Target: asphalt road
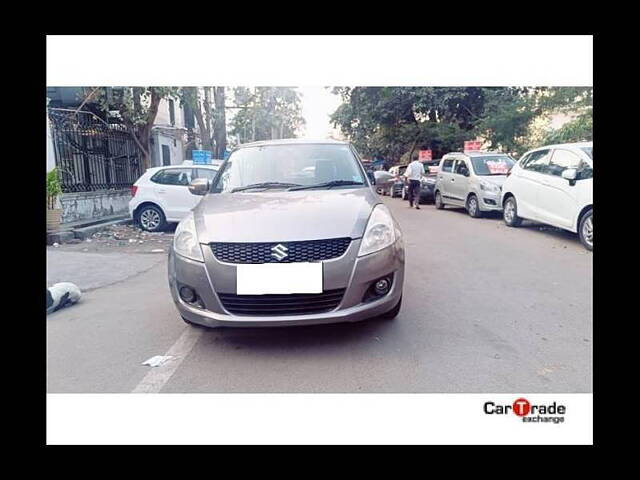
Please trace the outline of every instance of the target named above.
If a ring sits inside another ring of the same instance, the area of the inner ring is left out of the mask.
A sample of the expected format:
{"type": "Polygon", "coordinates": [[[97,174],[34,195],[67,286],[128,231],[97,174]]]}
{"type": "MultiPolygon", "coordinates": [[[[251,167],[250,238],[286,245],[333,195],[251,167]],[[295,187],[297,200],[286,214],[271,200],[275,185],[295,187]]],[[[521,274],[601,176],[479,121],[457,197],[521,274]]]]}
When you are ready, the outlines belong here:
{"type": "MultiPolygon", "coordinates": [[[[92,286],[79,304],[47,316],[49,393],[113,393],[154,390],[164,393],[234,392],[329,393],[493,393],[592,392],[592,254],[583,249],[575,235],[532,223],[516,229],[506,227],[499,216],[472,220],[462,209],[437,210],[431,205],[423,205],[421,210],[409,209],[406,201],[384,197],[404,231],[407,262],[402,310],[394,321],[374,320],[353,324],[267,329],[193,329],[182,322],[171,301],[166,278],[166,259],[142,253],[120,253],[114,248],[103,254],[114,259],[87,262],[88,280],[65,278],[57,271],[52,276],[66,281],[90,281],[92,286]],[[140,365],[146,358],[169,353],[176,358],[162,366],[154,368],[140,365]]],[[[77,247],[70,274],[84,276],[77,267],[87,253],[77,247]]],[[[50,256],[61,255],[49,246],[50,256]]]]}

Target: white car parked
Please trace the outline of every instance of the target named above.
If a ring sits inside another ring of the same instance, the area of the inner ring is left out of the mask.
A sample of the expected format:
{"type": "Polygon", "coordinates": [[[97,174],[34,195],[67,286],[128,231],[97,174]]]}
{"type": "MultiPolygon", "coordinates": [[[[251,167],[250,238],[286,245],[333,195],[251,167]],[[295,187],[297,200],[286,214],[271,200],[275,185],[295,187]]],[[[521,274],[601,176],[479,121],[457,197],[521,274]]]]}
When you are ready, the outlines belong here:
{"type": "Polygon", "coordinates": [[[218,165],[174,165],[150,168],[134,183],[131,189],[132,198],[129,203],[129,211],[132,218],[142,229],[153,232],[165,228],[167,223],[179,222],[204,197],[190,193],[188,187],[192,180],[198,178],[205,178],[212,182],[218,169],[218,165]]]}
{"type": "Polygon", "coordinates": [[[593,250],[593,142],[580,143],[552,145],[535,149],[525,153],[511,171],[502,188],[501,202],[503,206],[505,223],[509,226],[519,226],[523,218],[565,229],[578,234],[581,241],[587,249],[593,250]]]}

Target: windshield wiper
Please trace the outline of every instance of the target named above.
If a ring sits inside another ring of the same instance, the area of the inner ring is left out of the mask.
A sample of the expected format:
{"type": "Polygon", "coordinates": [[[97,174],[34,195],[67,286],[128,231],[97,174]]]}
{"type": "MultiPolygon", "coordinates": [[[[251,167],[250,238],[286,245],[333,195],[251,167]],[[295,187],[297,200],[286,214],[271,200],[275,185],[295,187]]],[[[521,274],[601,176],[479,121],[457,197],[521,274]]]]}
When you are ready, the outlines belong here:
{"type": "Polygon", "coordinates": [[[256,188],[276,188],[291,187],[300,186],[300,184],[281,182],[264,182],[252,184],[245,186],[233,188],[231,191],[232,193],[246,190],[256,188]]]}
{"type": "Polygon", "coordinates": [[[330,188],[335,186],[352,185],[363,185],[363,182],[356,181],[350,180],[332,180],[332,181],[315,184],[311,185],[297,186],[287,189],[290,191],[302,190],[306,189],[321,188],[325,187],[330,188]]]}

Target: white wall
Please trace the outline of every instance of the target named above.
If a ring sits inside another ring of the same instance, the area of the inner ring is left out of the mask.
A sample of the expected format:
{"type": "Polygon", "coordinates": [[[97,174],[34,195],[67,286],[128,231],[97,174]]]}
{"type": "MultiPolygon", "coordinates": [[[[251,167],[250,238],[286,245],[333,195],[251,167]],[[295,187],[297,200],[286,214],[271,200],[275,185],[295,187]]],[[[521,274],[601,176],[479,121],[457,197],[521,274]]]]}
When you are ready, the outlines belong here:
{"type": "Polygon", "coordinates": [[[153,166],[162,166],[162,145],[167,145],[169,148],[171,159],[171,164],[174,165],[181,164],[184,160],[184,149],[182,141],[176,139],[174,144],[174,137],[166,134],[159,130],[153,130],[154,146],[152,153],[153,166]]]}
{"type": "MultiPolygon", "coordinates": [[[[165,99],[162,99],[159,104],[157,116],[154,124],[161,126],[170,126],[169,100],[165,99]]],[[[174,100],[175,122],[175,127],[184,127],[184,112],[180,104],[179,100],[174,100]]]]}

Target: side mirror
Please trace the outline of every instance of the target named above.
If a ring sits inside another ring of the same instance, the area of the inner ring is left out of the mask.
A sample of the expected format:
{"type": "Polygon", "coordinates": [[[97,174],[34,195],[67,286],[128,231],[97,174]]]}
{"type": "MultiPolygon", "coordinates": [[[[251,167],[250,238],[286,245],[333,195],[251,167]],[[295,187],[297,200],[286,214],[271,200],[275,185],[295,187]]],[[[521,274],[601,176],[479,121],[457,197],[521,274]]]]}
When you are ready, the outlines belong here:
{"type": "Polygon", "coordinates": [[[562,172],[561,177],[569,181],[570,183],[576,180],[577,176],[577,169],[573,168],[567,168],[562,172]]]}
{"type": "Polygon", "coordinates": [[[190,193],[201,196],[206,195],[210,188],[210,183],[208,179],[204,178],[197,178],[192,180],[188,187],[190,193]]]}
{"type": "Polygon", "coordinates": [[[376,181],[374,173],[372,170],[367,170],[366,173],[372,185],[376,185],[376,181]]]}

